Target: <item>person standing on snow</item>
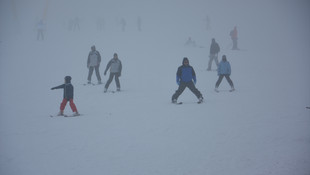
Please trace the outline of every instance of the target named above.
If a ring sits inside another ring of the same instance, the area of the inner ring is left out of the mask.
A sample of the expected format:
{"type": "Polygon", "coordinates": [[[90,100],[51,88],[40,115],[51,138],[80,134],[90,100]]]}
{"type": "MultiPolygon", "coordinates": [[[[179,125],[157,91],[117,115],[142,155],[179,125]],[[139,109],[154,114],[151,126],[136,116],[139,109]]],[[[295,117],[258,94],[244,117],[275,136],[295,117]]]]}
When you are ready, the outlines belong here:
{"type": "Polygon", "coordinates": [[[195,86],[196,82],[196,75],[194,70],[192,66],[189,65],[189,61],[187,57],[184,57],[183,60],[182,65],[179,67],[178,67],[176,75],[176,81],[179,86],[175,93],[173,94],[172,99],[172,103],[177,103],[177,100],[178,98],[182,93],[185,89],[187,87],[194,93],[199,100],[199,102],[200,104],[203,100],[202,94],[200,92],[195,86]]]}
{"type": "Polygon", "coordinates": [[[218,60],[218,53],[220,52],[220,48],[218,44],[213,37],[211,44],[210,49],[209,61],[207,71],[211,71],[212,62],[214,59],[217,67],[219,63],[218,60]]]}
{"type": "Polygon", "coordinates": [[[230,34],[233,44],[232,50],[239,50],[238,46],[237,45],[238,35],[237,28],[235,25],[234,29],[230,32],[230,34]]]}
{"type": "Polygon", "coordinates": [[[64,77],[65,83],[61,85],[51,88],[51,90],[58,89],[64,89],[63,101],[62,102],[60,106],[60,113],[59,111],[58,116],[63,116],[64,114],[64,110],[68,101],[70,102],[70,106],[73,112],[73,116],[76,116],[80,115],[77,110],[76,106],[73,101],[74,89],[73,85],[71,83],[71,77],[69,76],[64,77]]]}
{"type": "Polygon", "coordinates": [[[94,70],[95,68],[96,75],[98,82],[98,84],[102,84],[101,79],[100,72],[99,74],[99,69],[101,61],[101,56],[100,54],[96,49],[94,45],[92,46],[91,47],[91,51],[89,53],[87,61],[87,68],[89,69],[88,76],[88,84],[91,84],[91,78],[94,70]]]}
{"type": "Polygon", "coordinates": [[[120,91],[120,83],[119,78],[121,75],[122,68],[122,64],[118,57],[117,52],[116,54],[115,52],[113,57],[108,63],[105,70],[104,74],[105,76],[109,68],[110,70],[110,75],[108,80],[105,85],[104,92],[107,92],[107,90],[114,77],[115,77],[116,87],[117,85],[117,91],[120,91]]]}
{"type": "Polygon", "coordinates": [[[227,60],[226,55],[224,55],[222,56],[222,60],[219,64],[218,69],[218,75],[219,77],[216,83],[215,87],[215,91],[218,92],[219,92],[218,88],[223,78],[224,77],[225,77],[231,87],[231,92],[235,90],[234,87],[232,80],[230,78],[231,72],[231,68],[230,64],[227,60]]]}

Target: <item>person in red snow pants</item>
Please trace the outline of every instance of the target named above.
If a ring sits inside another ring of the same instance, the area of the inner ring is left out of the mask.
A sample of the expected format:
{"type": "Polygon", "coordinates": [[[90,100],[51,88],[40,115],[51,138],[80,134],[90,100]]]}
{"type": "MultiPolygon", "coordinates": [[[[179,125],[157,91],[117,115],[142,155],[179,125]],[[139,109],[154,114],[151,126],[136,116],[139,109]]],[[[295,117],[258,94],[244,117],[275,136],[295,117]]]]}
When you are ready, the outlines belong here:
{"type": "Polygon", "coordinates": [[[71,83],[71,78],[70,76],[66,76],[65,79],[65,83],[61,85],[51,88],[51,90],[58,89],[64,89],[64,93],[63,97],[64,97],[62,102],[60,106],[60,111],[58,115],[64,115],[64,110],[68,101],[70,102],[70,106],[75,116],[79,115],[78,111],[77,110],[76,106],[73,101],[73,95],[74,89],[72,84],[71,83]]]}

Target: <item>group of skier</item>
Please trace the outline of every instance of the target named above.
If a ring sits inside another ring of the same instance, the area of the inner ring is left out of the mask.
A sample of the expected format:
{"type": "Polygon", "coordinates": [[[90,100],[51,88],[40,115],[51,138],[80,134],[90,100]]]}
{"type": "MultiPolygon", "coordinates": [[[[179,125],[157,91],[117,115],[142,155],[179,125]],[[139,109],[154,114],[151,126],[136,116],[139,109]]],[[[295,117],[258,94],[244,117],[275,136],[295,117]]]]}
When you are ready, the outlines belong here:
{"type": "MultiPolygon", "coordinates": [[[[60,111],[57,116],[65,116],[64,114],[64,110],[67,103],[68,102],[70,102],[70,106],[73,112],[73,116],[78,116],[80,115],[73,101],[74,88],[72,84],[71,83],[71,76],[65,76],[64,80],[64,84],[51,88],[51,90],[58,89],[64,89],[63,100],[60,106],[60,111]]],[[[120,83],[119,78],[121,75],[122,68],[122,64],[118,57],[117,53],[114,53],[113,57],[108,63],[104,72],[104,75],[106,75],[108,70],[110,70],[110,75],[108,80],[105,85],[104,90],[104,92],[107,92],[107,90],[114,77],[115,77],[116,87],[117,87],[117,91],[120,91],[120,83]]],[[[99,52],[97,51],[95,45],[91,46],[91,50],[88,55],[87,62],[87,68],[89,69],[88,74],[88,84],[92,84],[91,82],[91,78],[94,70],[95,70],[97,79],[98,80],[98,84],[102,84],[101,78],[99,70],[100,65],[101,61],[101,56],[99,52]]]]}
{"type": "MultiPolygon", "coordinates": [[[[183,92],[188,87],[195,95],[199,99],[198,103],[203,102],[203,97],[200,91],[195,87],[196,81],[196,74],[193,67],[189,64],[189,60],[187,57],[183,57],[182,65],[178,67],[176,75],[176,83],[178,84],[178,88],[172,96],[172,103],[181,104],[182,102],[177,103],[177,99],[183,92]]],[[[225,77],[231,87],[231,92],[235,90],[234,85],[231,79],[230,80],[231,68],[230,64],[227,60],[226,54],[222,56],[222,59],[219,63],[218,58],[218,54],[220,51],[220,47],[213,37],[211,42],[209,59],[207,71],[211,71],[212,62],[215,61],[217,68],[218,79],[215,85],[215,91],[219,92],[218,88],[223,78],[225,77]]],[[[64,89],[63,101],[60,106],[60,111],[57,115],[63,116],[65,107],[68,101],[70,102],[70,106],[73,112],[73,116],[77,116],[81,114],[79,114],[75,105],[73,101],[73,87],[71,83],[71,77],[66,75],[64,84],[51,88],[52,90],[57,89],[64,89]]],[[[120,91],[120,83],[119,78],[121,75],[122,68],[122,64],[118,57],[117,53],[114,53],[113,57],[107,64],[104,73],[105,76],[110,68],[110,73],[109,78],[106,83],[104,87],[104,92],[106,93],[110,84],[114,77],[116,83],[117,91],[120,91]]],[[[102,84],[100,73],[99,69],[101,61],[101,56],[94,45],[93,45],[88,55],[87,61],[88,75],[88,84],[92,84],[91,80],[94,69],[97,76],[98,84],[102,84]]],[[[233,49],[236,47],[235,42],[233,49]]]]}
{"type": "MultiPolygon", "coordinates": [[[[203,101],[203,97],[199,90],[195,87],[196,81],[196,75],[193,67],[189,65],[189,61],[187,57],[184,57],[183,60],[182,64],[177,70],[176,77],[176,81],[179,87],[173,95],[172,98],[172,103],[179,104],[183,103],[181,102],[177,102],[178,97],[180,96],[187,86],[192,92],[193,92],[198,99],[198,103],[204,102],[203,101]]],[[[229,61],[227,61],[226,55],[222,55],[222,59],[219,63],[218,58],[218,53],[220,52],[220,48],[218,44],[215,40],[216,39],[212,38],[210,49],[210,52],[208,66],[207,71],[211,71],[212,62],[214,61],[217,67],[218,80],[217,81],[215,85],[215,92],[219,92],[218,88],[223,78],[225,77],[231,87],[230,93],[231,92],[235,90],[234,85],[231,79],[230,80],[231,68],[229,61]]],[[[236,47],[235,43],[233,47],[236,47]]]]}

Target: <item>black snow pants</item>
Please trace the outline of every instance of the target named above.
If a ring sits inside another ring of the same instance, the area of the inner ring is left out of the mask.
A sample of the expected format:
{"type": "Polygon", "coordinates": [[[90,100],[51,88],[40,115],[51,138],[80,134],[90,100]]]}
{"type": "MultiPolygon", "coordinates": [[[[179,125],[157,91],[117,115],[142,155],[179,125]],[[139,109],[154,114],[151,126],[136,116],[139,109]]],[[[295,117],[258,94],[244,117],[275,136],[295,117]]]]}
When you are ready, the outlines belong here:
{"type": "Polygon", "coordinates": [[[182,82],[181,80],[179,87],[173,95],[172,98],[173,101],[175,99],[176,101],[181,94],[182,94],[186,87],[188,87],[196,96],[198,98],[202,97],[202,95],[198,89],[197,89],[192,81],[188,82],[182,82]]]}

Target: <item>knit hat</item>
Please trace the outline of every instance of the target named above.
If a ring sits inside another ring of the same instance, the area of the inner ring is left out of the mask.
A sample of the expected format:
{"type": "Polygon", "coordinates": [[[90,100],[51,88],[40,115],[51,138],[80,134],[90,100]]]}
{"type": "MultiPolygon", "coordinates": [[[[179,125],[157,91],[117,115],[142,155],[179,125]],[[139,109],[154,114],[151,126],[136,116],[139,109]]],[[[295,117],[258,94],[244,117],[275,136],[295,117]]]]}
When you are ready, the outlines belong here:
{"type": "Polygon", "coordinates": [[[67,76],[63,79],[65,79],[65,83],[71,83],[71,78],[72,80],[71,76],[67,76]]]}

